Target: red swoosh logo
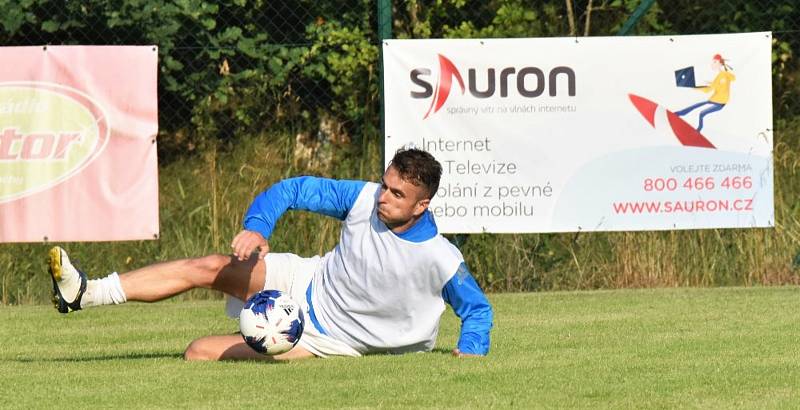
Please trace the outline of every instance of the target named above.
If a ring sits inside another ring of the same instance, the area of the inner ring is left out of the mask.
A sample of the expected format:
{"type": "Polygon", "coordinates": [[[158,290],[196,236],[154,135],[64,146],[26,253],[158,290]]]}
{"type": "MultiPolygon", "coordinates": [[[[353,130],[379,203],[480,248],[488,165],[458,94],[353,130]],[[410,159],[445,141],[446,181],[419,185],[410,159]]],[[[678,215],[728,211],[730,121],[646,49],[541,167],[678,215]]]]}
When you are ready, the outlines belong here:
{"type": "MultiPolygon", "coordinates": [[[[716,147],[703,135],[692,126],[673,112],[666,110],[667,118],[674,135],[682,145],[715,149],[716,147]]],[[[629,94],[629,98],[633,104],[643,117],[655,128],[655,113],[658,106],[656,103],[647,99],[633,94],[629,94]]]]}
{"type": "Polygon", "coordinates": [[[436,90],[430,107],[423,119],[426,119],[431,113],[432,110],[435,114],[444,104],[449,96],[452,83],[452,78],[455,77],[460,87],[462,95],[465,91],[465,87],[461,76],[456,67],[449,59],[442,55],[438,54],[440,69],[440,74],[436,90]]]}

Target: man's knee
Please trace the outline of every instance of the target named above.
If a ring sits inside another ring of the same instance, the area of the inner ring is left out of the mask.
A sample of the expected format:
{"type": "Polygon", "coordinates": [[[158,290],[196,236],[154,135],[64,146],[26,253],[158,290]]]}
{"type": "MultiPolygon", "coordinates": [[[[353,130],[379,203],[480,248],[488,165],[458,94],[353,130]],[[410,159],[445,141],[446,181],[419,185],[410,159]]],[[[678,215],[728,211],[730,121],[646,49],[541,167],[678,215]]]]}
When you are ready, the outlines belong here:
{"type": "Polygon", "coordinates": [[[216,280],[218,275],[225,267],[231,263],[231,257],[229,256],[218,254],[213,254],[205,256],[189,259],[188,263],[191,265],[191,270],[196,273],[195,278],[197,286],[210,287],[216,280]]]}
{"type": "Polygon", "coordinates": [[[215,356],[206,342],[205,344],[203,339],[198,339],[191,342],[187,347],[184,353],[184,359],[188,361],[201,361],[218,360],[218,357],[215,356]]]}
{"type": "Polygon", "coordinates": [[[208,361],[231,360],[265,360],[270,361],[274,358],[256,352],[244,343],[240,335],[214,335],[200,338],[191,342],[184,353],[185,360],[190,361],[208,361]]]}

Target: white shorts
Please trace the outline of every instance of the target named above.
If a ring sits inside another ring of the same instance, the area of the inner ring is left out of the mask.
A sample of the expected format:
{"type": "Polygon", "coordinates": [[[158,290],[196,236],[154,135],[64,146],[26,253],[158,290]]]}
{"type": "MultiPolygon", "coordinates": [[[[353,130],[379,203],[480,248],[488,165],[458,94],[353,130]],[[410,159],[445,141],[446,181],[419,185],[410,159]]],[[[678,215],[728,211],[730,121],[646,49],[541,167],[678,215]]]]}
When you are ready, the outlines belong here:
{"type": "MultiPolygon", "coordinates": [[[[302,306],[305,316],[305,326],[298,345],[304,348],[319,357],[338,356],[362,356],[359,352],[342,342],[320,332],[312,322],[310,318],[309,307],[306,296],[306,292],[317,270],[321,268],[322,260],[320,256],[305,258],[289,253],[269,253],[264,257],[266,268],[266,277],[263,290],[272,289],[287,293],[302,306]]],[[[226,314],[233,318],[238,318],[239,314],[245,303],[236,297],[228,296],[226,303],[226,314]]]]}

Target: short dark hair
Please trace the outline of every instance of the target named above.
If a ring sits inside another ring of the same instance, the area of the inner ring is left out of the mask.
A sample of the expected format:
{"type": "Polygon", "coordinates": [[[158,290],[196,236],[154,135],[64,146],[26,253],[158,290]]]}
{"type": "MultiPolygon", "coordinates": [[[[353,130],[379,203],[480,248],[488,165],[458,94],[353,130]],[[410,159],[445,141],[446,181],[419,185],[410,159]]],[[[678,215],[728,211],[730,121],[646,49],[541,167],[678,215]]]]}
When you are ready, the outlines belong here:
{"type": "Polygon", "coordinates": [[[428,189],[428,199],[432,199],[438,189],[442,172],[441,164],[429,153],[423,150],[415,148],[399,148],[388,166],[394,166],[403,180],[411,183],[416,186],[423,185],[428,189]]]}

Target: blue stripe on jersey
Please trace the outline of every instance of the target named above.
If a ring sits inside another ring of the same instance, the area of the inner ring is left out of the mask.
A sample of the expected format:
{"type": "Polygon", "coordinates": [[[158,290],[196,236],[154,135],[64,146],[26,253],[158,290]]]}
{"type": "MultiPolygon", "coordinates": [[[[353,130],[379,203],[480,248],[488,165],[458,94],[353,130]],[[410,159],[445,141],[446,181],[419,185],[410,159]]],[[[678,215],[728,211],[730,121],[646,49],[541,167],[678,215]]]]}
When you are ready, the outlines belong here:
{"type": "Polygon", "coordinates": [[[361,181],[339,180],[307,176],[282,180],[255,198],[245,216],[243,224],[245,229],[261,233],[265,240],[269,238],[278,220],[287,209],[307,210],[344,220],[367,182],[361,181]]]}
{"type": "Polygon", "coordinates": [[[442,292],[442,297],[453,309],[456,314],[462,321],[460,337],[458,343],[458,348],[462,353],[484,355],[488,353],[490,345],[490,333],[493,323],[493,311],[487,299],[467,268],[465,263],[462,263],[455,274],[445,286],[442,292]]]}

